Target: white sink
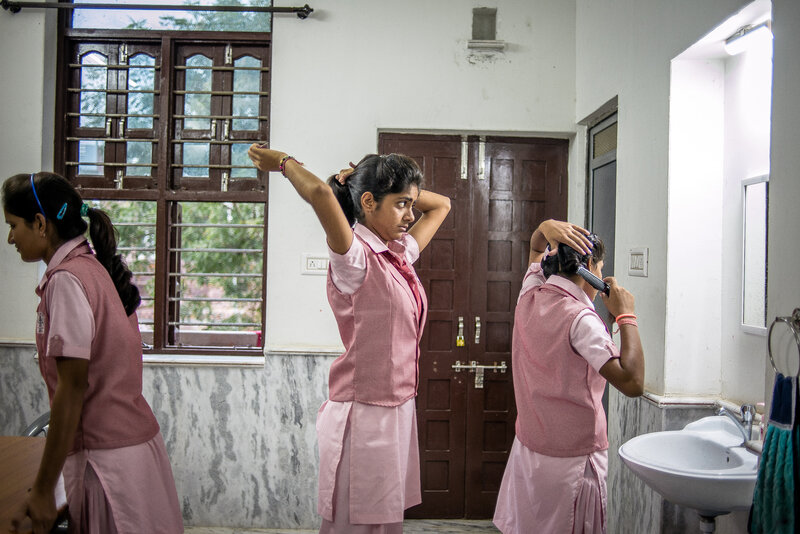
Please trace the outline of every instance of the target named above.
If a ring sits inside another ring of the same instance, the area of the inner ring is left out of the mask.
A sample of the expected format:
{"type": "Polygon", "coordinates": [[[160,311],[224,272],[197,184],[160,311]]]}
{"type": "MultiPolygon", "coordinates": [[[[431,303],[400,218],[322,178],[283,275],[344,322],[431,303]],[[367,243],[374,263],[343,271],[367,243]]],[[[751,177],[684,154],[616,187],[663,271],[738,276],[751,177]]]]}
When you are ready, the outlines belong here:
{"type": "Polygon", "coordinates": [[[758,456],[741,446],[742,435],[734,423],[724,416],[710,416],[689,424],[682,431],[668,431],[645,434],[632,438],[620,447],[619,454],[627,466],[649,486],[673,504],[689,507],[698,510],[701,515],[712,516],[750,507],[757,475],[758,456]]]}

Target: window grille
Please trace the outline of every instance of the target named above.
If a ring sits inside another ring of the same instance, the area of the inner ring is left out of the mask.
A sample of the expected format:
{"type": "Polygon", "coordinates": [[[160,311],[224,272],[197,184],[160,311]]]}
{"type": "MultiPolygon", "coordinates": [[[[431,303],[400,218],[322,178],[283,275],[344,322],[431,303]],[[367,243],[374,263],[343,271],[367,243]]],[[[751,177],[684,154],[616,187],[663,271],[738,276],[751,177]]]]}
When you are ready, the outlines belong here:
{"type": "Polygon", "coordinates": [[[116,31],[67,29],[64,33],[58,111],[64,119],[56,133],[56,169],[74,182],[84,197],[106,208],[120,233],[119,244],[144,298],[138,314],[144,341],[152,353],[263,354],[266,259],[266,174],[257,171],[246,156],[249,144],[269,140],[270,34],[225,34],[224,40],[187,32],[116,31]]]}

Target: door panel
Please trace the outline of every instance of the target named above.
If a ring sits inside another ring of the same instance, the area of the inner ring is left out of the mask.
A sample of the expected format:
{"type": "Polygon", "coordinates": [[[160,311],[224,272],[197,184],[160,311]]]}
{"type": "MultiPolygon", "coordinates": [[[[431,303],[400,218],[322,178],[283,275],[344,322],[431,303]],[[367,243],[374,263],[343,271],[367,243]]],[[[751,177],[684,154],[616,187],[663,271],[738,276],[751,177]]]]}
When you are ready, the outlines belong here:
{"type": "Polygon", "coordinates": [[[464,314],[468,307],[469,272],[463,268],[469,261],[469,240],[462,238],[463,229],[469,226],[469,182],[460,178],[460,138],[452,136],[418,136],[381,134],[380,153],[404,153],[418,162],[425,176],[425,188],[448,196],[451,200],[451,211],[415,266],[429,299],[427,324],[421,341],[420,382],[417,405],[420,445],[421,480],[424,503],[408,511],[408,516],[417,518],[438,517],[461,518],[464,513],[464,450],[466,391],[464,380],[451,369],[452,363],[467,347],[455,347],[459,313],[464,314]]]}
{"type": "Polygon", "coordinates": [[[407,518],[491,517],[513,437],[516,415],[510,357],[514,308],[528,260],[528,244],[531,233],[544,218],[566,218],[566,166],[567,140],[468,137],[466,180],[461,177],[462,137],[452,136],[380,134],[379,149],[381,153],[397,152],[411,156],[422,166],[428,189],[451,197],[451,212],[415,266],[429,297],[428,323],[421,342],[420,385],[417,399],[423,503],[407,511],[407,518]],[[488,366],[480,371],[452,369],[455,363],[488,366]],[[464,346],[458,346],[459,318],[463,318],[464,346]],[[505,373],[499,366],[505,362],[505,373]]]}
{"type": "MultiPolygon", "coordinates": [[[[473,180],[472,229],[473,257],[471,279],[470,305],[472,318],[481,317],[481,339],[471,339],[470,354],[472,359],[485,366],[507,365],[508,371],[485,369],[483,389],[468,386],[466,518],[492,517],[507,457],[513,440],[516,415],[511,367],[511,345],[515,305],[529,257],[529,240],[532,232],[541,221],[550,217],[564,218],[566,214],[566,191],[561,185],[566,176],[566,141],[501,138],[486,138],[484,150],[484,178],[473,180]]],[[[481,140],[473,145],[474,168],[480,168],[481,140]]]]}

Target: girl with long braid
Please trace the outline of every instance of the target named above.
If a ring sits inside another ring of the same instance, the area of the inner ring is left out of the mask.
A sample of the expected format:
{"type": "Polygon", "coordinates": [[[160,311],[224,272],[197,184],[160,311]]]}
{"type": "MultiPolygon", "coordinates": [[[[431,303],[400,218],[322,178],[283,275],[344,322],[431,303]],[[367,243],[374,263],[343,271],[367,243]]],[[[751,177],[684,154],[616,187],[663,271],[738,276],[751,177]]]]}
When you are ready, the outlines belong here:
{"type": "Polygon", "coordinates": [[[36,290],[40,300],[37,312],[36,339],[40,370],[48,389],[51,413],[43,458],[28,498],[11,523],[18,529],[26,516],[31,518],[34,534],[48,533],[57,517],[53,493],[59,476],[63,471],[71,531],[94,534],[183,533],[182,517],[170,465],[157,420],[142,394],[142,347],[136,310],[141,301],[137,287],[131,282],[132,274],[116,250],[115,229],[105,212],[85,205],[75,188],[60,175],[42,172],[16,175],[3,182],[2,198],[5,220],[10,227],[8,243],[14,245],[24,262],[44,261],[48,266],[36,290]],[[94,251],[83,236],[88,227],[94,251]]]}

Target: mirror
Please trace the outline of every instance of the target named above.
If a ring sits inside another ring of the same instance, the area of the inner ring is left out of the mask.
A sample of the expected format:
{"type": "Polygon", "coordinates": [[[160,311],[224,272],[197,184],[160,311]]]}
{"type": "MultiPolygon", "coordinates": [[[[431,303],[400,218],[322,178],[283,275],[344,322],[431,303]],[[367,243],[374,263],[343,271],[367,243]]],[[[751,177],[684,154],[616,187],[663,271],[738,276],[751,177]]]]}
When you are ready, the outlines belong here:
{"type": "Polygon", "coordinates": [[[768,196],[768,175],[743,180],[743,228],[742,325],[747,332],[766,334],[767,262],[768,196]]]}

